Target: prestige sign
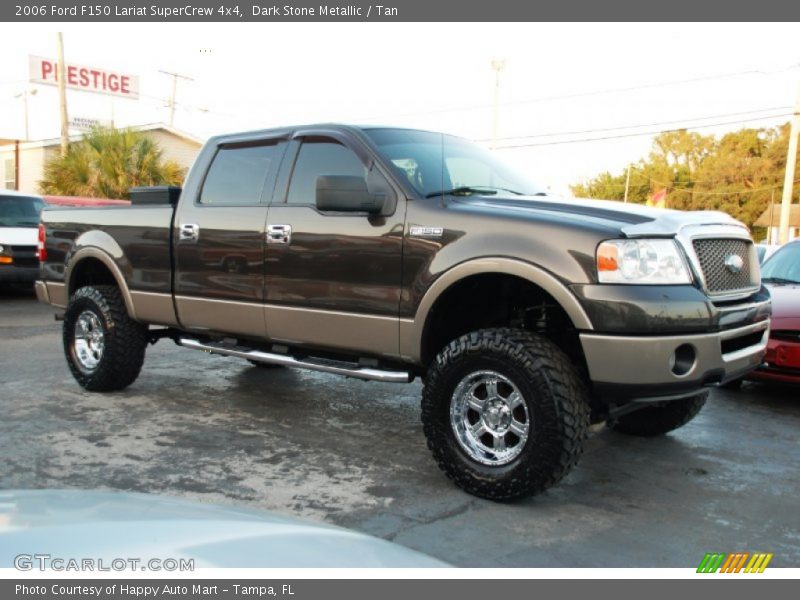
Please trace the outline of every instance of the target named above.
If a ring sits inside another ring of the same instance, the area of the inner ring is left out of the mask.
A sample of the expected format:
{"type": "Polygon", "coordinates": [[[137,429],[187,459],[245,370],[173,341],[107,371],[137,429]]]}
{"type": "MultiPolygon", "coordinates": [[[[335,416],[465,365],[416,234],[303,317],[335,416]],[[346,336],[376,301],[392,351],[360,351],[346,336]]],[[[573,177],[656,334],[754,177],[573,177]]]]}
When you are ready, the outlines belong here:
{"type": "MultiPolygon", "coordinates": [[[[67,64],[65,70],[66,86],[71,89],[98,93],[134,99],[139,99],[139,77],[114,71],[73,64],[67,64]]],[[[29,55],[29,72],[30,82],[49,85],[57,85],[57,63],[53,60],[37,56],[29,55]]]]}

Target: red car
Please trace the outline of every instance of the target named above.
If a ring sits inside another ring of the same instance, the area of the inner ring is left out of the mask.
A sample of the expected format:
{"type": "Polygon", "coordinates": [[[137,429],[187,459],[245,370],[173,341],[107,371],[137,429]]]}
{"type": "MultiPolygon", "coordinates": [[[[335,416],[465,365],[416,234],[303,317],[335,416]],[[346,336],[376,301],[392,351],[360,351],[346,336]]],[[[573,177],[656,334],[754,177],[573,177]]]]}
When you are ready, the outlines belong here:
{"type": "Polygon", "coordinates": [[[800,383],[800,238],[781,247],[762,265],[762,280],[770,290],[772,298],[772,316],[770,336],[764,365],[748,375],[747,379],[763,381],[774,381],[790,383],[800,383]]]}

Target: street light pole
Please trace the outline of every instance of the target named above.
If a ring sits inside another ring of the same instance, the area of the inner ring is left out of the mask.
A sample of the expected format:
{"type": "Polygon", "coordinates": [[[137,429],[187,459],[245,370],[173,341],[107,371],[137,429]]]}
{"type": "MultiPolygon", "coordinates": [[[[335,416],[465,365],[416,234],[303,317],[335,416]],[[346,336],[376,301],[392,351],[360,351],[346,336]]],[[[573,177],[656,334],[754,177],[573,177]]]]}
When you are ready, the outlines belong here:
{"type": "Polygon", "coordinates": [[[498,59],[494,59],[490,62],[492,67],[495,72],[495,80],[494,101],[492,135],[492,149],[496,148],[497,142],[499,123],[500,74],[505,67],[505,60],[498,59]]]}
{"type": "Polygon", "coordinates": [[[798,139],[800,135],[800,88],[799,86],[797,99],[791,122],[790,128],[788,149],[779,224],[779,244],[783,244],[787,242],[789,237],[790,216],[797,155],[798,139]]]}

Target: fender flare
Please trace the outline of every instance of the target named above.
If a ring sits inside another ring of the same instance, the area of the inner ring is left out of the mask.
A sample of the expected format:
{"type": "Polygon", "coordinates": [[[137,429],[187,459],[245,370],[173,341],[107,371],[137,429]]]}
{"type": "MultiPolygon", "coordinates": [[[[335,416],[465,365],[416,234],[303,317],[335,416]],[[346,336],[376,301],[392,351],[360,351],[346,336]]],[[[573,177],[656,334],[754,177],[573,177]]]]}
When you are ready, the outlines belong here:
{"type": "Polygon", "coordinates": [[[107,252],[96,246],[83,246],[72,254],[65,270],[64,278],[68,296],[72,286],[71,280],[74,269],[78,265],[85,259],[90,258],[97,259],[108,268],[115,280],[124,300],[128,314],[132,319],[136,319],[134,304],[123,273],[116,261],[107,252]]]}
{"type": "Polygon", "coordinates": [[[594,329],[586,312],[577,299],[565,285],[549,272],[530,263],[514,259],[499,257],[472,259],[451,268],[438,277],[428,289],[417,307],[417,311],[413,319],[400,319],[400,353],[402,357],[419,364],[421,360],[425,331],[430,311],[443,293],[453,285],[470,276],[482,274],[508,274],[524,279],[536,285],[552,296],[570,318],[578,330],[590,330],[594,329]]]}

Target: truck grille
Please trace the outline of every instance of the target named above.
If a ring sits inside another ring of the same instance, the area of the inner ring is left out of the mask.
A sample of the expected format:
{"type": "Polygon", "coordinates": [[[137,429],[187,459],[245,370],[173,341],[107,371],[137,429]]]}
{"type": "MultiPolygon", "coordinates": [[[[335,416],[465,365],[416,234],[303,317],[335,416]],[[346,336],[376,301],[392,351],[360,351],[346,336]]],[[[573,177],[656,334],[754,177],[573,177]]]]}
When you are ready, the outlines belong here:
{"type": "Polygon", "coordinates": [[[18,267],[29,268],[35,268],[39,266],[39,262],[37,256],[37,246],[27,246],[13,245],[15,246],[10,246],[11,254],[14,260],[14,265],[18,267]]]}
{"type": "Polygon", "coordinates": [[[752,243],[748,241],[739,239],[702,239],[693,239],[693,246],[704,276],[706,288],[709,294],[716,295],[730,294],[754,289],[759,284],[757,270],[752,268],[752,243]],[[730,257],[739,257],[742,261],[741,269],[737,272],[726,265],[730,257]]]}

